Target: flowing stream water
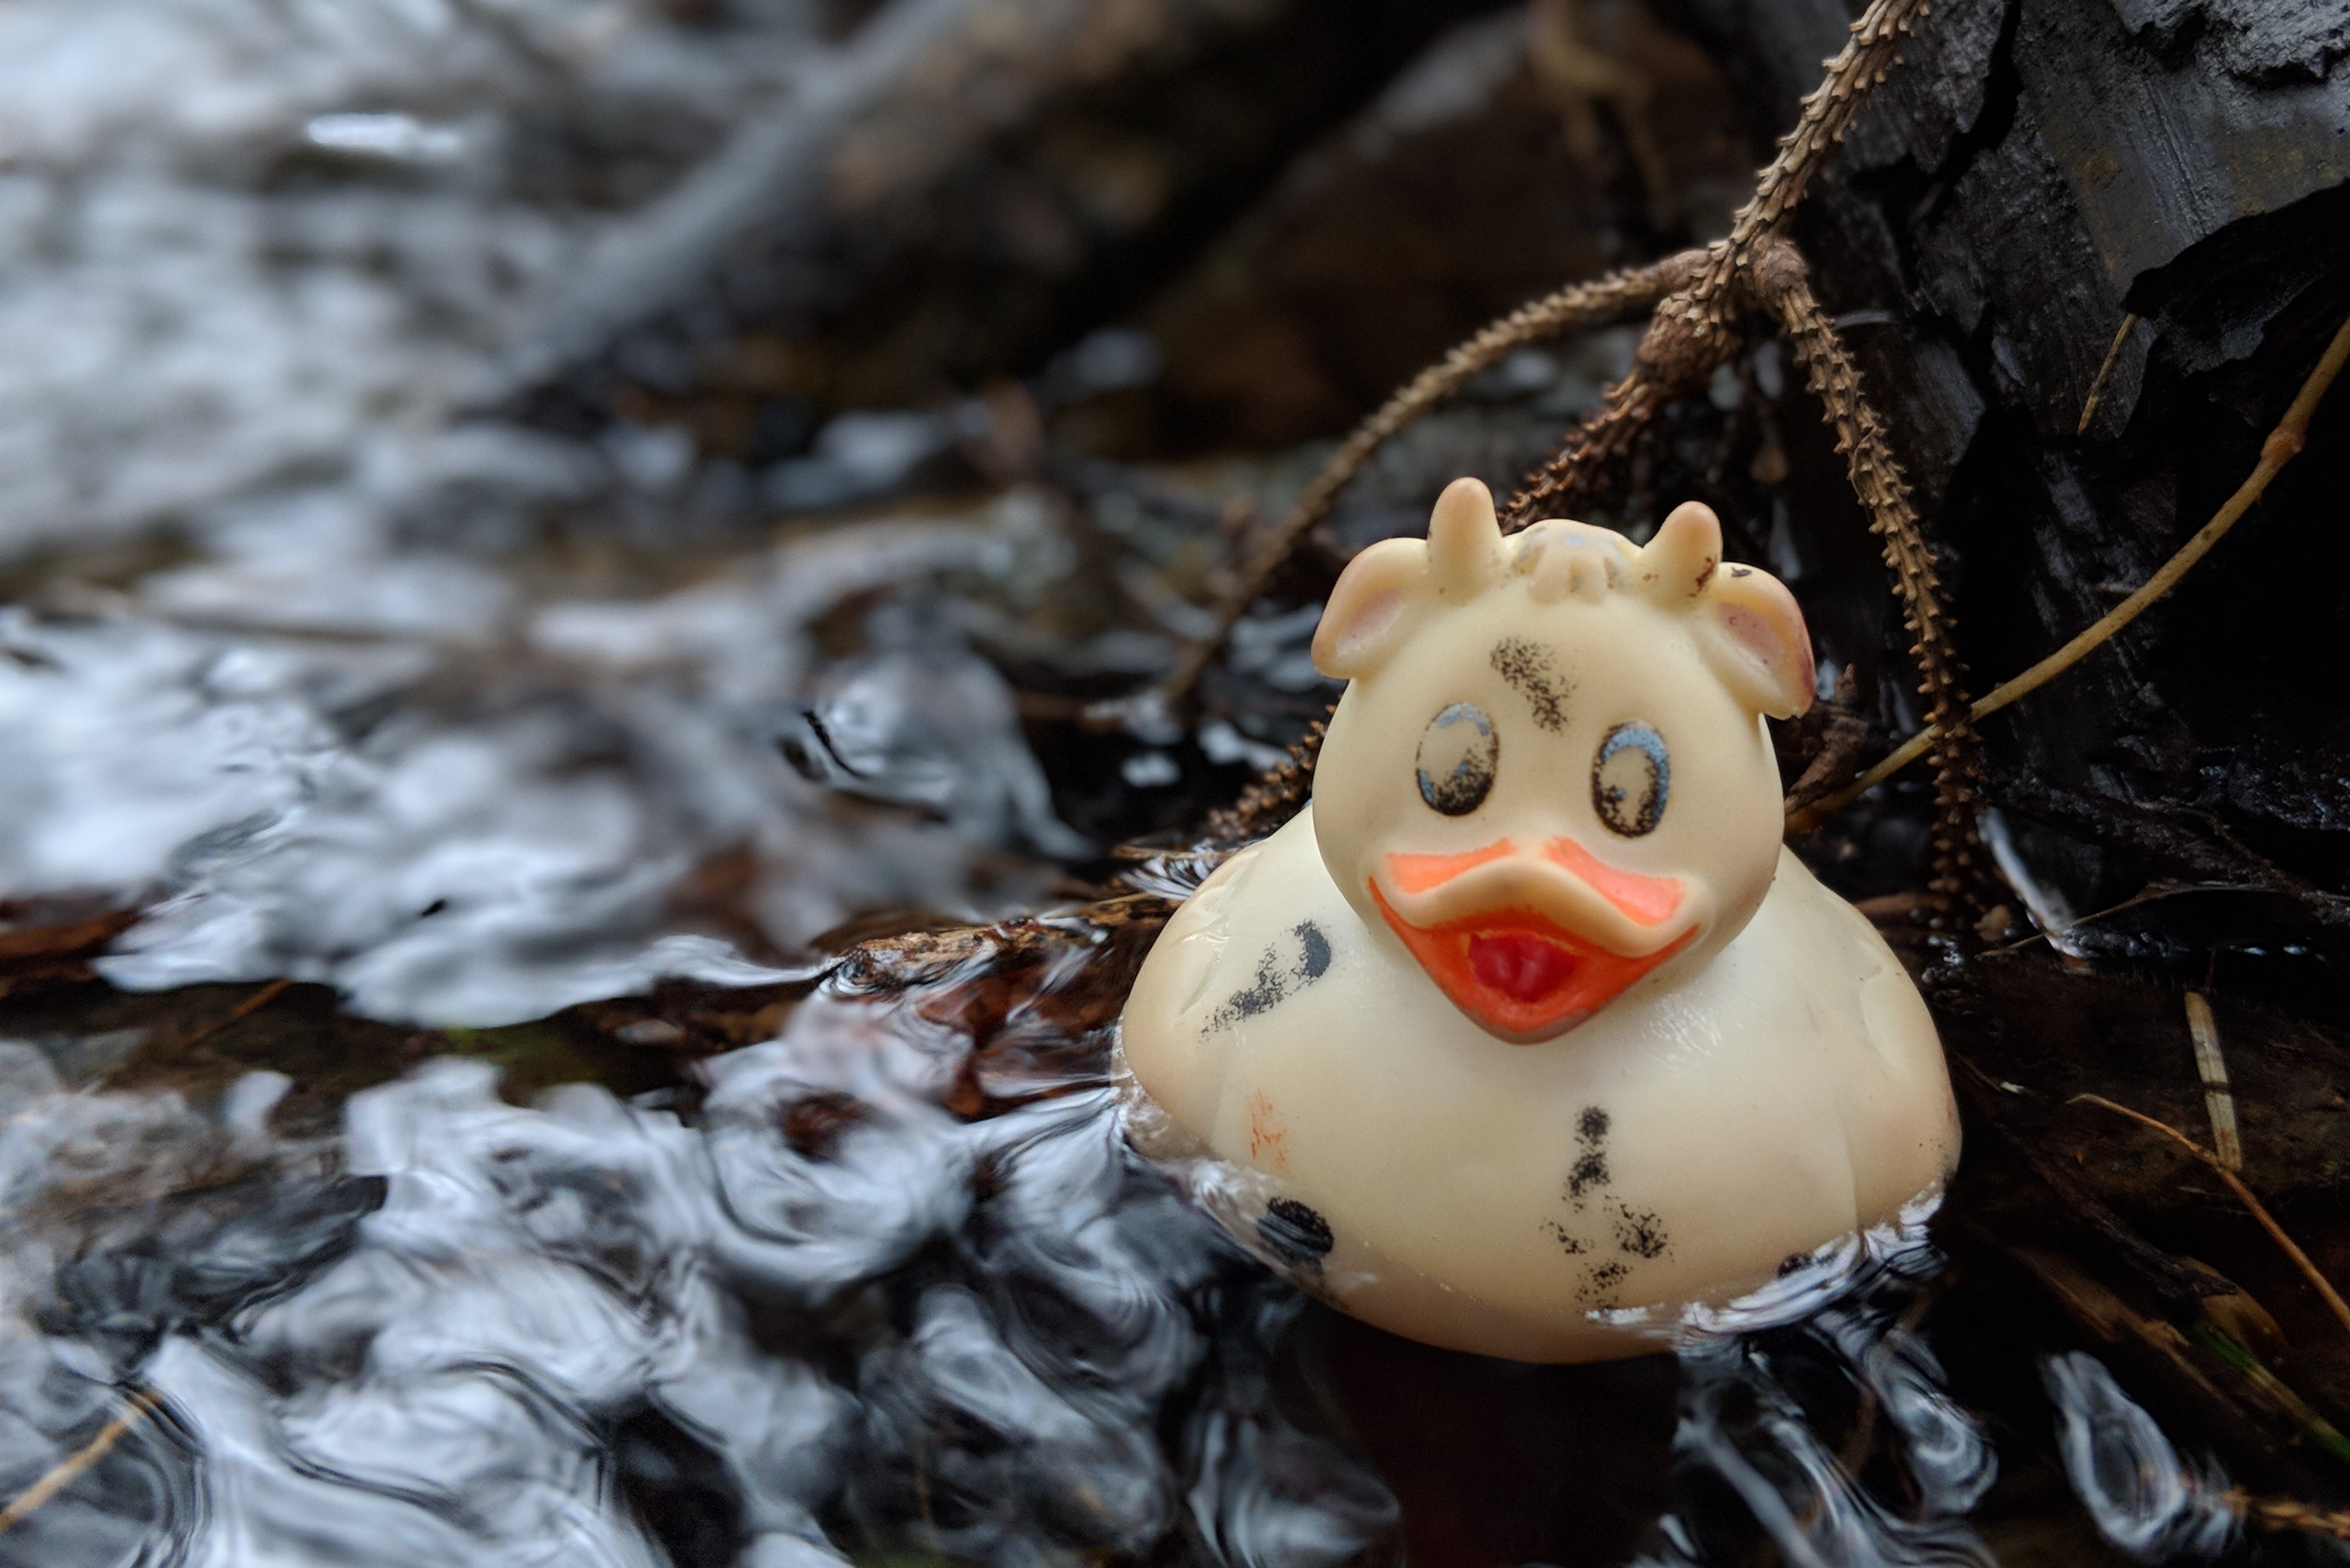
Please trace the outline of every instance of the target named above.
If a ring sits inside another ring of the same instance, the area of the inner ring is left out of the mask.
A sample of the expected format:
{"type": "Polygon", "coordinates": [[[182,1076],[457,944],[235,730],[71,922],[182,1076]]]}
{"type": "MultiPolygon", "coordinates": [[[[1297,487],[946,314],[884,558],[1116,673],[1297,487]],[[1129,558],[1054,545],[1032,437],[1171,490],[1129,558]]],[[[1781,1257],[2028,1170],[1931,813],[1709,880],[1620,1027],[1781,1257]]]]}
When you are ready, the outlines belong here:
{"type": "MultiPolygon", "coordinates": [[[[632,1097],[577,1082],[513,1103],[493,1062],[452,1054],[350,1096],[321,1128],[278,1116],[288,1076],[252,1071],[218,1094],[106,1086],[138,1032],[47,1032],[0,1041],[0,1563],[116,1564],[1047,1564],[1555,1560],[1859,1564],[1990,1562],[1969,1519],[1999,1471],[1984,1424],[1956,1403],[1918,1319],[1943,1266],[1921,1213],[1825,1252],[1748,1303],[1674,1328],[1668,1354],[1617,1368],[1516,1369],[1385,1342],[1272,1280],[1123,1142],[1108,1072],[1107,1012],[1074,1029],[1048,1003],[1092,982],[1079,941],[1014,1007],[1043,1070],[957,1098],[973,1041],[933,1002],[990,978],[986,965],[889,988],[824,969],[823,933],[897,909],[974,921],[1045,906],[1101,848],[1055,799],[1004,665],[1087,681],[1156,671],[1199,618],[1178,589],[1213,550],[1223,496],[1263,472],[1105,494],[1078,528],[1062,492],[1017,488],[770,527],[775,506],[869,501],[951,441],[952,410],[850,416],[771,472],[697,460],[679,431],[646,428],[576,441],[465,410],[550,291],[826,57],[818,5],[774,0],[695,30],[625,0],[19,0],[0,16],[0,898],[144,911],[99,969],[126,991],[289,978],[332,985],[352,1014],[463,1035],[677,978],[805,989],[771,1033],[632,1097]]],[[[2050,1438],[2104,1538],[2147,1560],[2228,1545],[2224,1486],[2078,1352],[2046,1363],[2050,1438]]],[[[1134,792],[1278,754],[1229,724],[1111,763],[1134,792]]],[[[1605,369],[1536,357],[1509,369],[1534,446],[1605,369]]],[[[1312,691],[1299,616],[1243,626],[1234,659],[1274,690],[1312,691]]],[[[1102,338],[1055,374],[1148,375],[1147,352],[1102,338]]]]}

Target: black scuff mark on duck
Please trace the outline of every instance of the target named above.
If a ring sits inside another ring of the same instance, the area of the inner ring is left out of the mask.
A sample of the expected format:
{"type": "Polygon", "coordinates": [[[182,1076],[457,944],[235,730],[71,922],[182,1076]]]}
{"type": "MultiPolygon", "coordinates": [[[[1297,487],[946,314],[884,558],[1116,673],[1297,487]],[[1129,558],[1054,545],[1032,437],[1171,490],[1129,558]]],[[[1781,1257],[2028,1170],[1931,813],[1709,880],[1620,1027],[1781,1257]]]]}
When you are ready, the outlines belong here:
{"type": "Polygon", "coordinates": [[[1627,1256],[1652,1261],[1666,1256],[1670,1251],[1669,1238],[1658,1215],[1652,1211],[1633,1210],[1627,1205],[1617,1204],[1613,1207],[1613,1231],[1618,1252],[1627,1256]]]}
{"type": "Polygon", "coordinates": [[[1559,1221],[1546,1221],[1544,1228],[1557,1241],[1563,1252],[1569,1257],[1581,1256],[1588,1252],[1590,1244],[1569,1231],[1559,1221]]]}
{"type": "Polygon", "coordinates": [[[1292,1198],[1273,1199],[1255,1227],[1260,1241],[1274,1256],[1288,1266],[1318,1273],[1336,1240],[1326,1220],[1311,1207],[1292,1198]]]}
{"type": "Polygon", "coordinates": [[[1298,943],[1295,960],[1283,952],[1279,944],[1267,948],[1259,957],[1256,971],[1249,984],[1215,1009],[1207,1021],[1209,1031],[1224,1030],[1242,1021],[1263,1013],[1327,973],[1333,954],[1327,936],[1310,919],[1297,924],[1289,933],[1298,943]]]}
{"type": "Polygon", "coordinates": [[[1598,1106],[1587,1106],[1577,1115],[1576,1134],[1579,1153],[1566,1178],[1565,1196],[1577,1213],[1583,1210],[1587,1195],[1608,1185],[1611,1179],[1607,1158],[1606,1141],[1612,1122],[1607,1111],[1598,1106]]]}
{"type": "Polygon", "coordinates": [[[1630,1273],[1629,1267],[1618,1260],[1592,1268],[1577,1293],[1578,1303],[1598,1310],[1611,1309],[1618,1304],[1616,1293],[1630,1273]]]}
{"type": "Polygon", "coordinates": [[[1529,701],[1536,725],[1552,733],[1562,733],[1566,726],[1567,704],[1574,684],[1558,671],[1554,650],[1526,639],[1511,637],[1496,641],[1490,654],[1492,668],[1529,701]]]}

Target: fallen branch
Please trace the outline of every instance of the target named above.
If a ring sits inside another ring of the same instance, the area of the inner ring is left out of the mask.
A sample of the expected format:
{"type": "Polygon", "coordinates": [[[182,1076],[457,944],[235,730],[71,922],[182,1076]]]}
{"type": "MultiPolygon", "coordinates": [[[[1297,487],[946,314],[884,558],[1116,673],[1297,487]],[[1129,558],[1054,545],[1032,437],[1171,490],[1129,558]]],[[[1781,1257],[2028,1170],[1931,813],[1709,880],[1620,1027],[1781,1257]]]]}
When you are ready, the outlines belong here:
{"type": "Polygon", "coordinates": [[[2164,1136],[2211,1168],[2318,1291],[2346,1332],[2350,1330],[2350,1306],[2238,1176],[2215,1155],[2166,1123],[2095,1094],[2074,1096],[2070,1103],[2093,1105],[2124,1116],[2164,1136]]]}
{"type": "MultiPolygon", "coordinates": [[[[2041,687],[2116,635],[2168,593],[2237,523],[2303,447],[2315,408],[2350,358],[2350,319],[2345,319],[2282,419],[2264,441],[2260,461],[2229,500],[2147,583],[2065,645],[1974,702],[1966,713],[1970,722],[1979,722],[2041,687]]],[[[1789,833],[1810,832],[1833,814],[1933,748],[1940,732],[1931,723],[1841,790],[1788,818],[1789,833]]]]}

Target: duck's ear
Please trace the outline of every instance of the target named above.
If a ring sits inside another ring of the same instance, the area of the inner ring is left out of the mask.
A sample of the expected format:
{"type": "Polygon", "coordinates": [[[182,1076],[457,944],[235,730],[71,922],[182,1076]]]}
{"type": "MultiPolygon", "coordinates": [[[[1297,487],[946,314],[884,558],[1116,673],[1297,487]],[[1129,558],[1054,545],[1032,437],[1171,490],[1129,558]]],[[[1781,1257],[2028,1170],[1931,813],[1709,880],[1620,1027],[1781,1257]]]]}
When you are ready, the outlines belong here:
{"type": "Polygon", "coordinates": [[[1386,539],[1365,548],[1348,563],[1331,593],[1311,643],[1312,662],[1324,676],[1348,680],[1367,675],[1383,663],[1408,629],[1414,600],[1425,590],[1428,576],[1428,546],[1418,539],[1386,539]]]}
{"type": "Polygon", "coordinates": [[[1791,592],[1776,577],[1753,567],[1731,565],[1715,573],[1697,608],[1711,633],[1711,662],[1728,687],[1749,709],[1783,720],[1808,710],[1815,695],[1815,665],[1804,617],[1791,592]]]}

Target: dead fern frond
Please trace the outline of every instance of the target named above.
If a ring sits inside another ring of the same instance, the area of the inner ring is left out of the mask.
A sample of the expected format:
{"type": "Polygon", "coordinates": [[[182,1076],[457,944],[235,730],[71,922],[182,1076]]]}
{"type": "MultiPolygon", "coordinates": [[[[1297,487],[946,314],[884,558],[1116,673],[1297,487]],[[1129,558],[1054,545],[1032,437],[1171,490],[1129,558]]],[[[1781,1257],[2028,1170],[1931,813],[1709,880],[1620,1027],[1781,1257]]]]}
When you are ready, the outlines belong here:
{"type": "Polygon", "coordinates": [[[1866,512],[1898,592],[1929,722],[1937,731],[1934,891],[1953,898],[1967,893],[1979,861],[1976,823],[1981,788],[1976,746],[1950,619],[1942,606],[1932,553],[1921,535],[1906,477],[1891,451],[1884,421],[1866,399],[1852,358],[1811,290],[1804,263],[1792,244],[1773,238],[1760,251],[1754,281],[1762,303],[1775,316],[1837,436],[1837,450],[1846,456],[1849,482],[1866,512]]]}
{"type": "Polygon", "coordinates": [[[1241,844],[1261,837],[1296,814],[1310,793],[1313,770],[1326,732],[1327,718],[1315,722],[1283,760],[1247,786],[1232,807],[1210,814],[1205,838],[1214,844],[1241,844]]]}
{"type": "Polygon", "coordinates": [[[1569,434],[1555,455],[1516,493],[1505,509],[1504,528],[1523,527],[1541,508],[1573,497],[1628,451],[1631,434],[1663,404],[1697,385],[1738,350],[1735,317],[1746,308],[1754,270],[1765,244],[1781,234],[1816,171],[1843,139],[1866,94],[1897,64],[1899,46],[1929,6],[1925,0],[1877,0],[1852,26],[1844,48],[1827,63],[1822,84],[1802,101],[1798,120],[1758,178],[1755,192],[1734,217],[1728,239],[1687,255],[1700,260],[1701,269],[1689,286],[1660,302],[1630,375],[1609,392],[1607,406],[1569,434]]]}
{"type": "Polygon", "coordinates": [[[1222,597],[1211,629],[1189,645],[1159,689],[1167,703],[1185,701],[1209,661],[1221,650],[1235,624],[1346,488],[1387,441],[1520,346],[1589,331],[1632,316],[1691,281],[1704,253],[1691,252],[1558,290],[1492,322],[1425,369],[1354,429],[1263,540],[1222,597]]]}
{"type": "MultiPolygon", "coordinates": [[[[1507,532],[1559,511],[1621,462],[1662,408],[1698,387],[1741,348],[1744,317],[1762,310],[1790,338],[1846,455],[1850,480],[1883,543],[1919,662],[1920,689],[1936,725],[1937,814],[1934,890],[1949,898],[1972,893],[1979,774],[1950,618],[1882,419],[1866,400],[1856,368],[1812,295],[1801,258],[1782,233],[1815,172],[1845,136],[1867,92],[1888,73],[1926,0],[1874,0],[1826,70],[1724,239],[1636,271],[1567,289],[1488,327],[1419,376],[1356,430],[1235,579],[1210,634],[1189,647],[1157,694],[1170,704],[1185,699],[1236,621],[1381,443],[1518,343],[1586,328],[1651,305],[1654,313],[1629,373],[1607,391],[1602,407],[1570,429],[1554,457],[1529,476],[1503,511],[1507,532]]],[[[1216,814],[1213,832],[1274,826],[1307,794],[1318,735],[1251,787],[1232,812],[1216,814]]]]}

